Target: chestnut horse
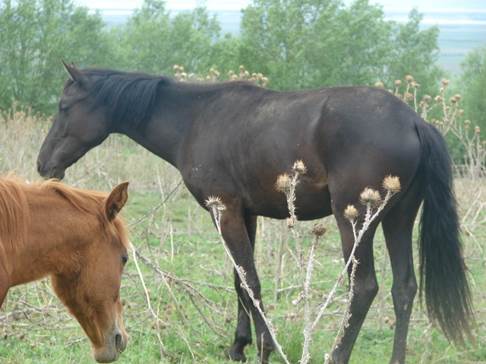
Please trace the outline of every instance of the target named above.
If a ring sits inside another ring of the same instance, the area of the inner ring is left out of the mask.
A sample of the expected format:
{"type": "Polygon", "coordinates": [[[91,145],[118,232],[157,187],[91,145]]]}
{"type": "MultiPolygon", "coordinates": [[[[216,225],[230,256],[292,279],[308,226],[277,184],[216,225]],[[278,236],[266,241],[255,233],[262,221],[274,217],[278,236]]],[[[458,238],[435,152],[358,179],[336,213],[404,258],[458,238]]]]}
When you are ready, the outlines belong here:
{"type": "MultiPolygon", "coordinates": [[[[460,343],[469,334],[471,310],[470,295],[461,248],[458,219],[452,185],[451,163],[443,136],[403,102],[385,90],[366,87],[340,87],[298,92],[276,92],[244,82],[230,82],[215,84],[198,84],[177,82],[166,77],[97,69],[82,70],[65,65],[70,76],[59,103],[59,111],[41,149],[38,159],[38,170],[41,175],[62,178],[67,168],[113,133],[124,134],[167,161],[179,170],[188,189],[203,208],[208,196],[219,196],[226,207],[221,222],[222,234],[237,264],[245,269],[248,282],[257,299],[261,301],[260,285],[253,257],[257,215],[282,219],[289,216],[285,196],[274,188],[278,175],[290,170],[296,160],[304,160],[307,170],[296,190],[296,216],[304,221],[334,214],[340,231],[344,258],[348,258],[354,242],[352,228],[342,214],[347,204],[355,204],[364,186],[380,189],[386,174],[400,177],[402,188],[371,226],[356,252],[359,261],[355,281],[355,292],[351,301],[351,317],[340,344],[330,356],[335,363],[347,363],[366,314],[378,290],[373,257],[373,236],[378,224],[382,222],[393,273],[392,294],[396,317],[395,336],[391,361],[396,364],[405,362],[407,332],[417,287],[412,258],[412,230],[420,204],[424,201],[420,235],[421,281],[430,318],[439,324],[448,338],[460,343]]],[[[258,347],[263,362],[267,362],[274,345],[260,314],[242,288],[236,275],[235,286],[238,296],[238,321],[234,341],[228,352],[233,360],[245,360],[244,347],[252,341],[249,312],[254,320],[258,347]]]]}
{"type": "Polygon", "coordinates": [[[127,344],[127,335],[123,324],[122,307],[119,295],[122,271],[127,259],[127,248],[129,243],[123,222],[116,216],[127,200],[127,183],[119,184],[109,195],[102,193],[72,188],[53,180],[40,183],[27,184],[14,177],[0,178],[0,307],[3,302],[9,288],[50,276],[54,290],[57,295],[79,322],[91,341],[95,359],[99,362],[111,362],[116,360],[127,344]]]}

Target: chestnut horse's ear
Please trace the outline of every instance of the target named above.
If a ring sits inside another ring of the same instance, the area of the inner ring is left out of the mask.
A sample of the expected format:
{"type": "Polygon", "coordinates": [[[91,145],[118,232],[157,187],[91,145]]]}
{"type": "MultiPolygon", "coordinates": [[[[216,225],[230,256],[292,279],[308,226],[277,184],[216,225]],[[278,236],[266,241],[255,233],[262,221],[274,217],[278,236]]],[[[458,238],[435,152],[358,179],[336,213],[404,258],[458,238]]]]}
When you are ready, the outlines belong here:
{"type": "Polygon", "coordinates": [[[74,64],[68,64],[62,60],[63,65],[71,80],[83,86],[86,82],[85,83],[85,78],[79,69],[76,68],[74,64]]]}
{"type": "Polygon", "coordinates": [[[129,182],[123,182],[114,188],[110,194],[105,201],[105,213],[109,221],[112,221],[117,215],[123,207],[127,201],[128,197],[128,188],[129,182]]]}

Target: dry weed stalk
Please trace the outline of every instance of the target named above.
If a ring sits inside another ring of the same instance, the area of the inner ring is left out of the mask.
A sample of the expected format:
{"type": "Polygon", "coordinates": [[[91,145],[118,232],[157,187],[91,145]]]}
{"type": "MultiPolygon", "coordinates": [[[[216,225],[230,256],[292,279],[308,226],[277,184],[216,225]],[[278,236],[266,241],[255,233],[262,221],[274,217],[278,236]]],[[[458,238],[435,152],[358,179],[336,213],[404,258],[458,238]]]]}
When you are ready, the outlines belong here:
{"type": "Polygon", "coordinates": [[[158,315],[154,310],[151,304],[150,296],[142,273],[139,266],[137,258],[137,253],[134,245],[130,242],[129,246],[132,253],[133,258],[135,266],[143,288],[145,296],[148,309],[155,321],[156,331],[156,335],[159,343],[161,355],[165,352],[165,348],[162,339],[160,335],[160,326],[161,322],[165,327],[165,323],[160,319],[158,315]]]}
{"type": "Polygon", "coordinates": [[[310,327],[312,323],[311,320],[311,310],[310,303],[311,293],[310,289],[312,278],[312,274],[314,266],[315,249],[320,238],[325,234],[326,230],[324,226],[320,224],[316,224],[313,229],[314,239],[310,249],[306,270],[306,274],[302,293],[300,294],[298,299],[292,303],[297,304],[302,300],[304,300],[304,331],[303,329],[304,340],[301,359],[300,360],[300,364],[307,364],[310,359],[310,345],[312,340],[310,327]]]}
{"type": "Polygon", "coordinates": [[[220,224],[222,215],[226,208],[219,197],[211,196],[206,201],[206,205],[211,213],[219,234],[220,240],[231,262],[241,281],[241,286],[247,293],[263,320],[268,330],[278,352],[286,364],[290,364],[290,363],[281,346],[277,339],[274,326],[265,314],[262,308],[259,300],[255,298],[254,293],[248,284],[246,277],[246,273],[243,268],[236,263],[223,237],[220,224]]]}

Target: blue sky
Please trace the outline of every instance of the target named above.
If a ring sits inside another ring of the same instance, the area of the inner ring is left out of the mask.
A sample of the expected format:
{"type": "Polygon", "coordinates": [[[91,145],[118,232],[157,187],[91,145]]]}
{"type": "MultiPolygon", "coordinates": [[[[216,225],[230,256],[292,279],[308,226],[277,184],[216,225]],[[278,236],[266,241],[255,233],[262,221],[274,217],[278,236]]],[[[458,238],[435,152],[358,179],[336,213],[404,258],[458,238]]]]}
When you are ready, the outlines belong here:
{"type": "MultiPolygon", "coordinates": [[[[454,0],[402,0],[398,1],[394,0],[370,0],[373,2],[383,5],[386,11],[407,11],[415,7],[422,11],[427,12],[433,11],[454,13],[464,11],[486,12],[486,0],[464,0],[460,1],[454,0]]],[[[251,0],[166,0],[167,7],[170,9],[190,9],[199,4],[204,5],[211,10],[238,10],[249,4],[251,0]]],[[[133,9],[138,7],[142,4],[143,0],[75,0],[75,3],[95,9],[133,9]]],[[[344,0],[348,3],[353,0],[344,0]]]]}

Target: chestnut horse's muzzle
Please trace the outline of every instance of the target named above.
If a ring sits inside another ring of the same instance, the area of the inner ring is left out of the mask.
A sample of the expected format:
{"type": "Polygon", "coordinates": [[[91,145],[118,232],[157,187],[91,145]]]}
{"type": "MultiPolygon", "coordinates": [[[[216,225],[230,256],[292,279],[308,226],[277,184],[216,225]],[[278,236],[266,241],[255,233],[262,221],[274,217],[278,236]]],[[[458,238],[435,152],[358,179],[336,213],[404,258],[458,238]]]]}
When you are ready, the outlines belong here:
{"type": "Polygon", "coordinates": [[[107,344],[103,347],[98,349],[94,349],[94,357],[97,362],[102,363],[108,363],[116,361],[121,353],[126,349],[128,338],[127,334],[115,329],[112,334],[107,340],[107,344]]]}

